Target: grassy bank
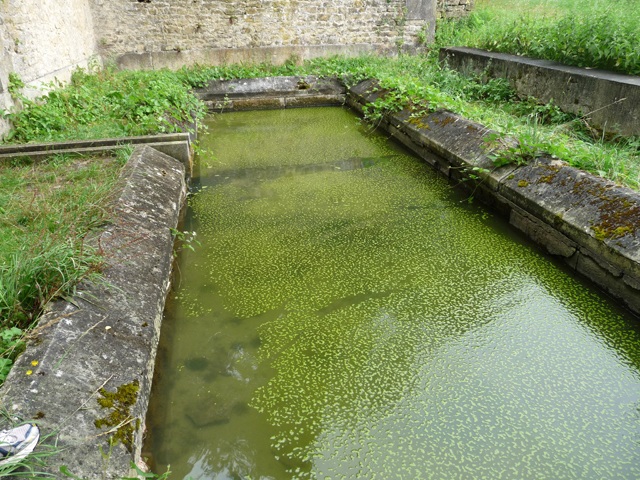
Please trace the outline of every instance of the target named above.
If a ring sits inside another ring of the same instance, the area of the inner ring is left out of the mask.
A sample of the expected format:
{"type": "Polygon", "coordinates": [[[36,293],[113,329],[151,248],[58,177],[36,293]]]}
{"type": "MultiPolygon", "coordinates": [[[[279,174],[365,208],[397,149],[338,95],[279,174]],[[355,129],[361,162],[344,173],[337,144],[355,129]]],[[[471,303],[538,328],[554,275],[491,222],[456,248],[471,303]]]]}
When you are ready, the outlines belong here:
{"type": "Polygon", "coordinates": [[[637,0],[626,1],[615,0],[478,0],[474,12],[465,19],[440,23],[439,38],[450,45],[467,46],[552,60],[575,66],[606,69],[634,75],[640,75],[640,4],[637,0]]]}
{"type": "Polygon", "coordinates": [[[0,165],[0,266],[0,383],[5,379],[15,358],[24,346],[24,334],[33,326],[42,310],[52,298],[69,295],[80,280],[97,275],[103,261],[94,242],[86,242],[91,232],[109,220],[107,201],[120,170],[128,157],[129,151],[125,148],[118,157],[93,157],[75,158],[67,156],[58,156],[37,164],[27,161],[16,161],[0,165]]]}
{"type": "Polygon", "coordinates": [[[64,140],[129,136],[176,131],[181,130],[192,120],[191,116],[203,116],[202,105],[192,96],[183,74],[167,71],[117,71],[113,68],[90,72],[78,70],[73,74],[70,83],[63,88],[57,88],[34,102],[21,96],[18,89],[14,90],[23,108],[5,115],[15,127],[5,138],[5,142],[18,143],[60,141],[64,140]]]}

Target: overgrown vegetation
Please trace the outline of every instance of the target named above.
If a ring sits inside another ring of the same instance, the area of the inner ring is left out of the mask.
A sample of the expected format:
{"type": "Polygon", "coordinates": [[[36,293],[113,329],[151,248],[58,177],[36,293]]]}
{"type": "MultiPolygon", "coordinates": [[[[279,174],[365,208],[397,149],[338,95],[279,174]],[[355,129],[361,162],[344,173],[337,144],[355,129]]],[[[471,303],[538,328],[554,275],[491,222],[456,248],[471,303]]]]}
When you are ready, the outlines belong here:
{"type": "Polygon", "coordinates": [[[97,274],[103,261],[97,244],[86,240],[90,232],[109,219],[106,201],[121,168],[131,152],[128,148],[115,158],[109,157],[74,158],[70,156],[56,156],[36,164],[26,159],[0,164],[0,384],[4,381],[15,358],[24,347],[24,335],[34,324],[41,311],[52,298],[69,295],[80,280],[97,274]]]}
{"type": "Polygon", "coordinates": [[[443,22],[439,25],[438,35],[452,45],[467,46],[558,61],[570,65],[611,70],[640,76],[640,3],[636,0],[627,1],[615,0],[480,0],[471,14],[466,19],[443,22]]]}
{"type": "Polygon", "coordinates": [[[113,68],[108,68],[90,73],[80,69],[74,73],[69,84],[63,88],[59,85],[44,97],[36,100],[31,100],[22,95],[18,86],[11,92],[23,105],[19,111],[5,112],[5,117],[11,121],[14,127],[4,141],[20,143],[92,138],[130,136],[162,132],[172,132],[186,128],[193,118],[203,116],[202,104],[191,94],[184,75],[168,71],[117,71],[113,68]]]}
{"type": "Polygon", "coordinates": [[[526,151],[546,151],[571,165],[636,189],[640,188],[640,138],[610,137],[591,128],[585,118],[565,113],[552,103],[541,105],[533,98],[518,99],[506,81],[497,78],[484,84],[478,79],[464,77],[456,72],[441,68],[436,60],[437,48],[427,57],[404,56],[394,59],[373,58],[316,60],[303,66],[303,72],[344,76],[355,81],[365,78],[374,77],[380,79],[380,87],[391,92],[368,109],[369,119],[374,122],[385,112],[398,110],[405,106],[411,106],[417,111],[431,111],[441,108],[447,109],[480,123],[502,136],[514,136],[526,151]]]}

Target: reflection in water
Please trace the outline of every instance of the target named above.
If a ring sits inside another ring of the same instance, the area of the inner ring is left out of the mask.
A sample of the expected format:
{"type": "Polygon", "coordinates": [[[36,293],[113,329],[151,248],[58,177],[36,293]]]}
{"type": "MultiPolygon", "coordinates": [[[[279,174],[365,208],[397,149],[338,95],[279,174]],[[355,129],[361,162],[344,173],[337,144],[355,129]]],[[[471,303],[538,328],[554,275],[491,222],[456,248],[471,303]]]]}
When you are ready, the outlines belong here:
{"type": "Polygon", "coordinates": [[[211,479],[226,478],[636,478],[640,477],[640,339],[639,324],[531,248],[516,241],[502,223],[483,210],[469,205],[433,172],[380,137],[363,135],[350,114],[338,108],[240,113],[214,117],[207,140],[216,155],[199,179],[185,228],[197,231],[202,245],[180,257],[180,286],[168,305],[149,420],[148,446],[158,471],[170,463],[175,478],[211,479]]]}

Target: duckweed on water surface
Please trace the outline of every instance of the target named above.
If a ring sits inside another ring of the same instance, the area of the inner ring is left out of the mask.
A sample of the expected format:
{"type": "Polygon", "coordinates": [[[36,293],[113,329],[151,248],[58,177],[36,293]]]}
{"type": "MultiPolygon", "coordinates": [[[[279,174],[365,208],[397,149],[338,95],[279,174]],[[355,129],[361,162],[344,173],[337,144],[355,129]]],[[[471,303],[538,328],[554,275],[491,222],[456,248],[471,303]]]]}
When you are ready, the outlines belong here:
{"type": "Polygon", "coordinates": [[[638,323],[516,238],[492,214],[468,204],[429,168],[380,137],[364,133],[350,113],[340,108],[223,114],[211,120],[208,140],[216,156],[203,168],[186,227],[197,232],[202,245],[195,253],[185,251],[180,260],[181,280],[163,327],[164,352],[152,407],[150,448],[158,469],[169,463],[177,478],[605,478],[637,478],[640,473],[640,335],[638,323]]]}

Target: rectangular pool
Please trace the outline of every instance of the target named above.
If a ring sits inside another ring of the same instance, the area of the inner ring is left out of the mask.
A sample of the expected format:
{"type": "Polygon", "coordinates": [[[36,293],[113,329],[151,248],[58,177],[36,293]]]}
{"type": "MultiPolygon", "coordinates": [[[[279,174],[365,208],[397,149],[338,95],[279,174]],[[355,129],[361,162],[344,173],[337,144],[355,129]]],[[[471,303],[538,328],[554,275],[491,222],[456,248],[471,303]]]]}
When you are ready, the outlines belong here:
{"type": "Polygon", "coordinates": [[[491,212],[475,204],[422,162],[386,138],[366,129],[351,112],[340,107],[230,113],[210,117],[200,159],[184,229],[198,236],[179,253],[177,281],[166,309],[149,417],[146,449],[158,473],[170,465],[176,479],[393,478],[409,479],[528,478],[640,478],[640,323],[589,285],[527,243],[491,212]]]}

